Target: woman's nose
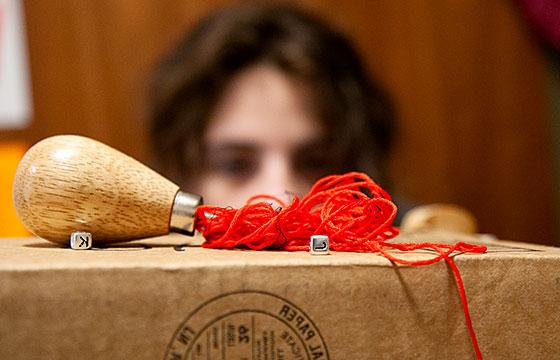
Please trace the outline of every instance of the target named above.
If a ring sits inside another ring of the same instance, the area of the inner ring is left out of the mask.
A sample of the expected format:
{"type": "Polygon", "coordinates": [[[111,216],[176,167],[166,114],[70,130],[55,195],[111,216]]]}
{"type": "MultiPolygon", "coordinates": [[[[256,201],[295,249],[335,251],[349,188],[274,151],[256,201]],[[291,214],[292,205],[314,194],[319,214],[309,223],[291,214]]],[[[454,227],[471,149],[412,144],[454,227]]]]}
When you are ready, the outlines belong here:
{"type": "Polygon", "coordinates": [[[291,163],[289,155],[281,153],[271,153],[263,159],[263,163],[261,168],[262,172],[260,178],[262,182],[262,188],[265,189],[265,193],[278,197],[284,201],[290,201],[290,194],[296,191],[296,178],[291,163]]]}

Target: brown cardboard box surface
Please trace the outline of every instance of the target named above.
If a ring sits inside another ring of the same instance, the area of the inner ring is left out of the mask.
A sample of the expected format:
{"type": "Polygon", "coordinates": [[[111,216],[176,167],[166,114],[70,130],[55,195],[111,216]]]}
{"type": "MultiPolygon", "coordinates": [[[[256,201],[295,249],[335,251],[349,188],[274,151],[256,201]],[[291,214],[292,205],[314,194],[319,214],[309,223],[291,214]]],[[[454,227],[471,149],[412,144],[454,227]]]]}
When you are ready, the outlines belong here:
{"type": "MultiPolygon", "coordinates": [[[[104,249],[77,251],[57,247],[37,238],[0,240],[0,359],[78,358],[85,359],[322,359],[473,359],[474,355],[453,275],[445,263],[414,267],[396,266],[377,254],[334,253],[327,256],[314,256],[304,253],[207,250],[197,247],[173,247],[185,241],[184,237],[170,236],[104,249]]],[[[526,244],[486,240],[490,251],[483,255],[462,254],[455,257],[466,287],[473,324],[485,359],[560,359],[560,249],[526,244]]],[[[450,233],[426,233],[399,237],[396,241],[472,241],[477,239],[450,233]]],[[[426,251],[400,255],[409,259],[434,255],[426,251]]]]}

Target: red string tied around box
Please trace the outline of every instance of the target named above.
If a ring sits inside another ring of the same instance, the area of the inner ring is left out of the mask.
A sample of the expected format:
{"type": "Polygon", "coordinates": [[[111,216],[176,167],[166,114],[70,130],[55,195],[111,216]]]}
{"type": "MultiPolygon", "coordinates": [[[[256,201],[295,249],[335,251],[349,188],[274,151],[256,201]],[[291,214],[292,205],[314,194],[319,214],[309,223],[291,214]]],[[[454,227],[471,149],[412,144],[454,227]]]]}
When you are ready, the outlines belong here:
{"type": "Polygon", "coordinates": [[[334,251],[367,252],[379,253],[392,262],[407,265],[428,265],[444,260],[449,264],[454,274],[459,290],[467,326],[477,359],[482,357],[470,318],[465,290],[459,270],[453,260],[452,253],[486,253],[486,246],[459,242],[455,244],[419,243],[393,243],[387,241],[399,234],[398,228],[392,225],[397,212],[397,207],[391,200],[391,196],[368,176],[362,173],[353,172],[341,175],[331,175],[318,180],[304,197],[299,200],[296,196],[289,205],[274,197],[265,195],[255,196],[249,199],[246,205],[238,209],[205,205],[198,208],[195,215],[195,228],[203,234],[206,240],[202,247],[227,249],[236,248],[246,248],[254,250],[273,249],[292,251],[309,251],[310,236],[315,235],[327,235],[329,239],[329,248],[334,251]],[[432,258],[423,260],[409,260],[397,257],[387,250],[412,251],[426,248],[434,250],[438,255],[432,258]],[[270,202],[271,200],[280,206],[274,207],[270,202]]]}

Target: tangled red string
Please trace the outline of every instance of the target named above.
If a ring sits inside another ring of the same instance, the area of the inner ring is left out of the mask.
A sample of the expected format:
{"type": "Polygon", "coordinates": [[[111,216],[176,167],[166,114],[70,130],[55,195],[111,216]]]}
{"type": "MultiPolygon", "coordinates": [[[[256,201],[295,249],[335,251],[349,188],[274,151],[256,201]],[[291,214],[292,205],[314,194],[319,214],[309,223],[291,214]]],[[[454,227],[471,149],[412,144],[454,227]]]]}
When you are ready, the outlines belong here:
{"type": "Polygon", "coordinates": [[[266,249],[275,249],[291,251],[309,250],[310,236],[315,235],[327,235],[329,239],[329,249],[336,251],[367,252],[379,253],[392,262],[407,265],[426,265],[445,260],[453,271],[460,294],[466,322],[477,359],[483,359],[481,354],[471,321],[463,282],[459,270],[452,258],[453,253],[486,253],[486,246],[469,244],[461,242],[454,244],[418,243],[392,243],[387,241],[399,234],[398,228],[391,225],[398,211],[389,194],[365,174],[353,172],[348,174],[327,176],[317,181],[308,193],[301,200],[295,197],[290,204],[286,204],[278,198],[266,195],[255,196],[249,199],[246,205],[239,209],[219,207],[207,205],[198,207],[195,216],[195,228],[202,233],[206,240],[202,247],[229,249],[233,248],[266,249]],[[420,249],[430,249],[439,254],[433,258],[422,260],[408,260],[397,257],[386,250],[412,251],[420,249]],[[271,200],[280,205],[276,208],[265,200],[271,200]]]}

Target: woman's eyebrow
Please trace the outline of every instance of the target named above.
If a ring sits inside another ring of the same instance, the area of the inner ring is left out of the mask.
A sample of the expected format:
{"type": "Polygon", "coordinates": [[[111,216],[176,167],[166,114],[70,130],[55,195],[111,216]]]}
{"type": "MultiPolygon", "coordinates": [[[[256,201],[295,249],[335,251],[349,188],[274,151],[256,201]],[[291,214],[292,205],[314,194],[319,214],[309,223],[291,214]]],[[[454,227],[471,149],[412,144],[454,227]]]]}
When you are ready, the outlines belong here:
{"type": "Polygon", "coordinates": [[[221,142],[214,144],[206,144],[206,150],[214,152],[230,152],[232,151],[244,153],[252,153],[258,150],[258,145],[245,142],[233,141],[229,141],[225,142],[221,142]]]}

